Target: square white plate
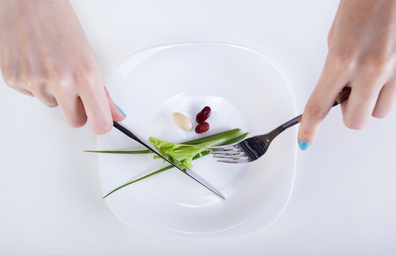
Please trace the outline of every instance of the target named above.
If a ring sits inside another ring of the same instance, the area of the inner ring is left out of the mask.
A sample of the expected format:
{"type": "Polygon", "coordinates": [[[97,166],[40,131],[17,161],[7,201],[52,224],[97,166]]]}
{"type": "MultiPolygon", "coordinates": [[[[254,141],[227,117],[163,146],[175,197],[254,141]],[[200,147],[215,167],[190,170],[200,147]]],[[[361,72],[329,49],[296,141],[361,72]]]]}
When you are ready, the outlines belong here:
{"type": "MultiPolygon", "coordinates": [[[[279,68],[269,59],[257,51],[241,46],[217,43],[192,43],[190,44],[167,45],[145,49],[129,56],[115,69],[106,84],[112,94],[113,100],[128,114],[125,123],[141,136],[147,139],[151,136],[171,142],[181,142],[238,127],[255,135],[266,133],[296,116],[294,98],[288,80],[279,68]],[[206,104],[212,108],[212,114],[208,121],[212,127],[206,134],[198,135],[193,131],[185,132],[175,125],[171,116],[173,112],[182,112],[195,121],[195,116],[206,104]]],[[[223,193],[227,200],[223,201],[176,169],[172,169],[124,188],[110,195],[106,200],[116,216],[129,227],[141,233],[159,237],[182,238],[225,238],[242,236],[252,234],[265,228],[277,219],[286,207],[291,194],[294,180],[297,144],[296,140],[297,128],[291,128],[275,139],[268,151],[263,157],[253,163],[237,165],[218,163],[210,156],[194,161],[194,170],[223,193]]],[[[128,182],[165,166],[161,160],[153,160],[151,155],[119,155],[99,154],[100,173],[105,194],[128,182]]],[[[99,150],[131,150],[144,148],[114,128],[110,133],[99,137],[99,150]]]]}

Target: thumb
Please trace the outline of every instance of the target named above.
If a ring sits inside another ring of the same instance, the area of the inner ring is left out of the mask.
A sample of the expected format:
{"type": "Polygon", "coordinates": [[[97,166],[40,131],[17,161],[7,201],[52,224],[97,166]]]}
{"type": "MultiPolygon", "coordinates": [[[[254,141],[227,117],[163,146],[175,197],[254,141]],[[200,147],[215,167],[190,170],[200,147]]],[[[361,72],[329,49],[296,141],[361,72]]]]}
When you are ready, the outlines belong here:
{"type": "Polygon", "coordinates": [[[298,140],[299,146],[301,150],[307,150],[316,138],[319,129],[321,124],[327,115],[329,111],[333,105],[337,96],[343,87],[342,83],[338,82],[333,79],[328,79],[326,74],[322,73],[320,78],[306,105],[302,116],[301,123],[298,134],[298,140]]]}
{"type": "Polygon", "coordinates": [[[124,112],[120,107],[115,104],[111,97],[109,92],[108,91],[106,87],[105,86],[106,95],[110,108],[111,113],[113,120],[114,121],[119,122],[117,121],[122,121],[126,118],[126,114],[124,112]]]}

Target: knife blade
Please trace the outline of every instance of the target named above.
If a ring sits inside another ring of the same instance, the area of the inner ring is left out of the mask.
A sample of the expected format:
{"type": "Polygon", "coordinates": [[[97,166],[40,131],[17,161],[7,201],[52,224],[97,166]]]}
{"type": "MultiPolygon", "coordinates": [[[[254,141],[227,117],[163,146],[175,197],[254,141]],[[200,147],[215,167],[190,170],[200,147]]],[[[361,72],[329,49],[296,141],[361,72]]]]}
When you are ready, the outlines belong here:
{"type": "Polygon", "coordinates": [[[162,155],[159,152],[154,146],[147,142],[142,138],[131,130],[128,126],[121,122],[117,122],[113,121],[113,126],[120,131],[132,139],[149,149],[154,153],[185,174],[206,188],[216,195],[224,200],[225,200],[225,197],[214,187],[208,182],[196,173],[191,170],[183,170],[178,167],[173,163],[162,155]]]}

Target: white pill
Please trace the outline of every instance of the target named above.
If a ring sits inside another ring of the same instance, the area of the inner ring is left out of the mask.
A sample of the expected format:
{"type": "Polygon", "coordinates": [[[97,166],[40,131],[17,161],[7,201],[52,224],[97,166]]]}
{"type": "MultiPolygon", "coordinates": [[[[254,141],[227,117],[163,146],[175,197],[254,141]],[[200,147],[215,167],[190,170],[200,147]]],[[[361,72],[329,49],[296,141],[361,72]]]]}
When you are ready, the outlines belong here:
{"type": "Polygon", "coordinates": [[[192,129],[192,123],[189,118],[182,114],[178,112],[174,112],[172,116],[175,122],[178,126],[184,130],[188,131],[192,129]]]}

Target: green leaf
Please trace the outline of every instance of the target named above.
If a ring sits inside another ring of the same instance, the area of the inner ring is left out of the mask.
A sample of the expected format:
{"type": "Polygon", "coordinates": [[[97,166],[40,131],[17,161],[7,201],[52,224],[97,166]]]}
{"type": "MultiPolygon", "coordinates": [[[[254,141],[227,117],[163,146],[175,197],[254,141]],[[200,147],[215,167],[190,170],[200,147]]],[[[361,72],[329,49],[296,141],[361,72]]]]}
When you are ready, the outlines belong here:
{"type": "MultiPolygon", "coordinates": [[[[202,143],[196,144],[178,144],[160,140],[153,137],[149,137],[149,142],[153,144],[157,148],[161,154],[173,163],[183,170],[184,169],[192,169],[192,158],[198,155],[208,147],[216,146],[229,140],[233,139],[238,136],[235,133],[234,135],[222,136],[202,143]],[[180,162],[180,159],[186,159],[182,162],[180,162]]],[[[154,158],[159,158],[158,156],[154,155],[154,158]]]]}

